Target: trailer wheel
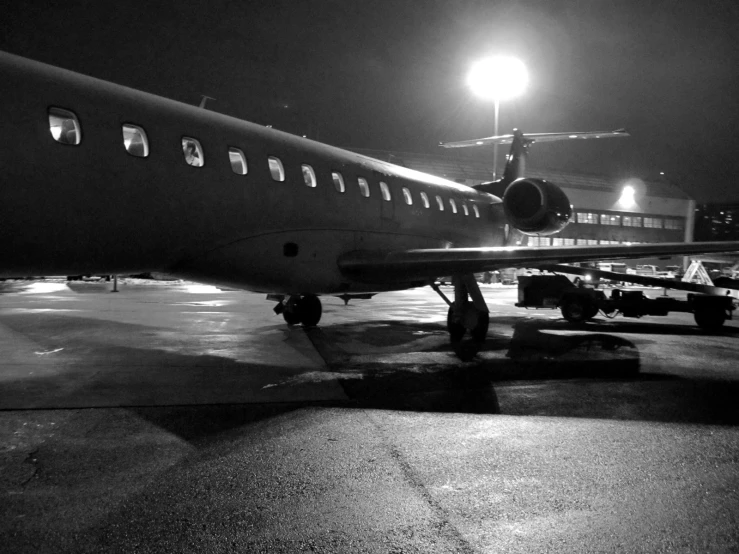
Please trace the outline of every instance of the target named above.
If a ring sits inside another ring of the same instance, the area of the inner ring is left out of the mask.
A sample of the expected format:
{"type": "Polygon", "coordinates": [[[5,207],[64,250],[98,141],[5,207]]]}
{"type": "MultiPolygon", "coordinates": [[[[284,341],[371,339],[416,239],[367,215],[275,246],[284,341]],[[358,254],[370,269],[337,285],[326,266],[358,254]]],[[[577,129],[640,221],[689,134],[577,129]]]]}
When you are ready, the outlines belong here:
{"type": "Polygon", "coordinates": [[[589,300],[585,298],[574,296],[565,298],[561,306],[561,313],[566,320],[572,323],[581,323],[592,317],[591,313],[595,308],[589,300]]]}
{"type": "Polygon", "coordinates": [[[700,305],[702,306],[697,306],[694,312],[694,318],[697,325],[703,329],[709,331],[714,331],[719,329],[724,325],[726,318],[725,310],[721,306],[711,305],[700,305]]]}

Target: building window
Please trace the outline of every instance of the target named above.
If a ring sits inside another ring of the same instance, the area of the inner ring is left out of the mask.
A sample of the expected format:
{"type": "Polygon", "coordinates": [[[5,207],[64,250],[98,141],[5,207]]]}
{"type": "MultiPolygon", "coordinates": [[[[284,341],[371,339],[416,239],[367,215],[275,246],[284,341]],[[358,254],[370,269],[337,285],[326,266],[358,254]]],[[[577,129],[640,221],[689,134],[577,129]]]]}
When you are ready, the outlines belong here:
{"type": "Polygon", "coordinates": [[[563,241],[563,245],[568,246],[575,245],[575,239],[573,238],[564,238],[563,241]]]}
{"type": "Polygon", "coordinates": [[[601,225],[620,226],[620,222],[621,218],[617,215],[605,214],[600,214],[600,221],[601,225]]]}
{"type": "Polygon", "coordinates": [[[185,160],[188,165],[195,167],[204,167],[204,153],[201,145],[199,141],[191,137],[182,137],[182,147],[185,160]]]}
{"type": "Polygon", "coordinates": [[[428,195],[424,192],[422,191],[421,190],[420,195],[424,208],[428,209],[430,206],[428,195]]]}
{"type": "Polygon", "coordinates": [[[550,237],[528,237],[528,246],[550,246],[550,237]]]}
{"type": "Polygon", "coordinates": [[[598,214],[585,212],[577,212],[576,219],[577,223],[590,224],[598,224],[598,214]]]}
{"type": "Polygon", "coordinates": [[[389,188],[387,184],[387,183],[381,181],[380,183],[380,187],[383,200],[387,201],[391,201],[391,196],[389,188]]]}
{"type": "Polygon", "coordinates": [[[285,181],[285,174],[283,165],[280,159],[276,157],[270,156],[268,159],[268,163],[271,176],[273,180],[281,182],[285,181]]]}
{"type": "Polygon", "coordinates": [[[129,124],[122,125],[123,144],[126,151],[133,156],[138,157],[147,157],[149,154],[148,142],[145,131],[141,127],[129,124]]]}
{"type": "Polygon", "coordinates": [[[50,132],[55,141],[64,144],[75,145],[79,145],[81,141],[81,127],[76,115],[73,112],[59,108],[51,107],[48,111],[49,126],[50,132]]]}
{"type": "Polygon", "coordinates": [[[623,222],[623,226],[628,227],[642,227],[642,216],[623,216],[622,220],[623,222]]]}
{"type": "Polygon", "coordinates": [[[316,188],[317,184],[316,176],[313,167],[304,163],[301,167],[303,177],[305,185],[309,187],[316,188]]]}
{"type": "Polygon", "coordinates": [[[644,217],[644,228],[663,228],[663,220],[660,218],[648,217],[644,217]]]}
{"type": "Polygon", "coordinates": [[[664,223],[664,228],[667,229],[681,230],[684,228],[682,219],[665,218],[664,223]]]}
{"type": "Polygon", "coordinates": [[[243,151],[237,148],[230,147],[228,151],[231,168],[234,173],[240,175],[245,175],[248,171],[248,167],[247,163],[246,158],[243,151]]]}
{"type": "Polygon", "coordinates": [[[365,197],[369,197],[370,195],[370,191],[368,183],[366,179],[359,177],[358,179],[358,183],[361,195],[365,197]]]}
{"type": "Polygon", "coordinates": [[[410,190],[406,187],[402,187],[402,190],[403,194],[406,204],[411,205],[413,203],[411,194],[410,190]]]}
{"type": "Polygon", "coordinates": [[[345,193],[345,185],[343,177],[340,173],[336,172],[332,172],[332,179],[336,190],[341,193],[345,193]]]}
{"type": "Polygon", "coordinates": [[[437,205],[439,209],[439,211],[444,211],[444,205],[443,201],[441,197],[437,195],[436,198],[437,205]]]}
{"type": "Polygon", "coordinates": [[[453,213],[457,213],[457,208],[455,200],[453,198],[449,198],[449,203],[453,213]]]}
{"type": "Polygon", "coordinates": [[[480,218],[480,213],[477,205],[475,204],[473,204],[473,211],[475,215],[476,218],[480,218]]]}

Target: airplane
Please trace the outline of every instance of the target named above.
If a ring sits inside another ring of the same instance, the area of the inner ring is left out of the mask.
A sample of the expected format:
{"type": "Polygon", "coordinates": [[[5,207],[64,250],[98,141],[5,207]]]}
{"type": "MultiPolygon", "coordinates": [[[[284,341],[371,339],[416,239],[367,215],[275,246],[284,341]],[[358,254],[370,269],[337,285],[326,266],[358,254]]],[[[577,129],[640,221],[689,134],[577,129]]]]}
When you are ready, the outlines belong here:
{"type": "Polygon", "coordinates": [[[7,53],[0,53],[0,276],[166,273],[188,280],[265,293],[278,302],[275,308],[289,324],[318,325],[323,312],[319,295],[350,297],[431,285],[449,305],[447,325],[453,343],[468,334],[476,341],[485,340],[490,314],[473,274],[505,267],[529,267],[579,261],[738,251],[739,241],[727,242],[586,246],[522,247],[508,244],[510,228],[532,236],[558,233],[571,220],[572,206],[561,188],[548,181],[523,176],[527,147],[534,141],[626,136],[625,130],[602,133],[513,134],[471,141],[512,144],[502,180],[471,187],[307,139],[7,53]],[[439,276],[452,276],[454,299],[448,299],[435,283],[439,276]]]}

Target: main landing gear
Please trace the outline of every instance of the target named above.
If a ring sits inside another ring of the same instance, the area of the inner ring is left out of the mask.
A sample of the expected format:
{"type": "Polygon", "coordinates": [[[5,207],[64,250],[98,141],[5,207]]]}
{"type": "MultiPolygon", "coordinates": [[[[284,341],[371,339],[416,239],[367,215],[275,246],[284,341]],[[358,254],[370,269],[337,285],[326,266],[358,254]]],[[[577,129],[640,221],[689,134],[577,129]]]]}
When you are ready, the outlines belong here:
{"type": "Polygon", "coordinates": [[[467,331],[475,343],[482,344],[486,337],[489,325],[489,311],[477,283],[472,274],[452,276],[452,282],[455,292],[453,303],[446,297],[437,284],[431,286],[449,306],[447,318],[447,326],[452,344],[461,342],[467,331]]]}
{"type": "Polygon", "coordinates": [[[311,294],[304,295],[296,295],[277,297],[270,295],[267,299],[277,299],[280,301],[274,309],[275,313],[282,314],[286,322],[290,325],[296,325],[301,324],[306,327],[312,327],[317,325],[321,318],[322,312],[322,306],[318,296],[311,294]]]}

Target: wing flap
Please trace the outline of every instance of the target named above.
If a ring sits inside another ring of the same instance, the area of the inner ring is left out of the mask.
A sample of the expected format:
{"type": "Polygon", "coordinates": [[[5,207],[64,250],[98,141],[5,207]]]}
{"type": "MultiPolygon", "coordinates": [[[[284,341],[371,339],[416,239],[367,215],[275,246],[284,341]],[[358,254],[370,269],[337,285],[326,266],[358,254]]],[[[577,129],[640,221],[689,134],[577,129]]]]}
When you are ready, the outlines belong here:
{"type": "Polygon", "coordinates": [[[657,256],[702,254],[739,251],[739,240],[730,242],[670,243],[627,245],[532,247],[498,247],[476,248],[424,249],[398,251],[355,251],[342,255],[337,262],[341,270],[355,279],[376,282],[400,281],[435,278],[439,276],[487,271],[508,267],[535,267],[552,264],[623,259],[633,259],[657,256]]]}

